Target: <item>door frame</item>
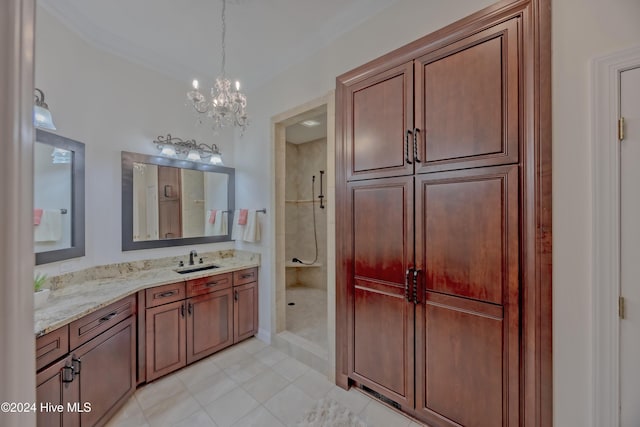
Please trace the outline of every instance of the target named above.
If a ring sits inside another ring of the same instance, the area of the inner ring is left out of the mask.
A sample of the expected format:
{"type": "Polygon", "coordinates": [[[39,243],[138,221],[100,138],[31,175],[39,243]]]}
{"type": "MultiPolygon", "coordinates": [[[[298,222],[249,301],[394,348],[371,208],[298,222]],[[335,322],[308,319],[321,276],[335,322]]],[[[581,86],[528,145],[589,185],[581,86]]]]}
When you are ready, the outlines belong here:
{"type": "Polygon", "coordinates": [[[620,116],[620,75],[623,71],[640,66],[640,45],[595,59],[591,63],[591,83],[592,89],[591,110],[592,126],[591,133],[592,165],[594,173],[592,213],[593,217],[592,274],[593,345],[592,349],[593,365],[593,391],[592,401],[594,425],[605,425],[618,426],[620,421],[619,362],[619,334],[618,299],[620,291],[620,143],[617,138],[617,123],[620,116]]]}

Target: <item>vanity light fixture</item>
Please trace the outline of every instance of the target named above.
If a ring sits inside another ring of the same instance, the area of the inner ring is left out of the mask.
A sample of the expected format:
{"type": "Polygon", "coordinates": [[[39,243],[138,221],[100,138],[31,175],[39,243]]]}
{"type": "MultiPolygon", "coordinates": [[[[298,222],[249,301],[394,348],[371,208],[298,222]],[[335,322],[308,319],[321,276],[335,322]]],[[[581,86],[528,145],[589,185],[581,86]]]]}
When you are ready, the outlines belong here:
{"type": "Polygon", "coordinates": [[[52,116],[47,104],[45,102],[45,97],[43,91],[35,87],[35,92],[34,96],[35,100],[34,113],[33,121],[35,126],[43,129],[56,130],[56,128],[53,123],[52,116]]]}
{"type": "Polygon", "coordinates": [[[184,159],[192,161],[207,162],[216,165],[223,165],[221,152],[215,143],[210,145],[202,143],[198,144],[195,139],[187,140],[171,136],[171,133],[166,136],[158,136],[153,142],[160,151],[163,156],[184,159]]]}
{"type": "Polygon", "coordinates": [[[240,85],[239,81],[235,81],[235,90],[232,89],[232,84],[230,80],[226,78],[226,72],[225,68],[226,62],[226,0],[222,0],[222,50],[221,75],[216,78],[214,87],[210,89],[211,99],[207,99],[198,89],[199,85],[198,80],[193,80],[193,89],[187,93],[187,97],[191,105],[198,114],[198,121],[202,124],[204,116],[213,120],[213,128],[217,130],[223,127],[232,126],[237,127],[244,131],[248,124],[248,119],[246,109],[247,100],[245,95],[240,92],[240,85]]]}

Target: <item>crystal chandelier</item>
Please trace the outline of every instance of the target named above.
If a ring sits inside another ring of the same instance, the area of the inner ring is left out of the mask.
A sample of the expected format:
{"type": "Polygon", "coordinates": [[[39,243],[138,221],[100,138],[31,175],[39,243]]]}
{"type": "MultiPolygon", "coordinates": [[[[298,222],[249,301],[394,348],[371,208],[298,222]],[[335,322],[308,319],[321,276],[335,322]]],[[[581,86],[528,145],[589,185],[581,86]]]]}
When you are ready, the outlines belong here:
{"type": "Polygon", "coordinates": [[[225,42],[226,34],[226,0],[222,0],[222,56],[221,75],[216,78],[215,85],[210,91],[211,95],[211,99],[207,99],[198,89],[198,80],[193,80],[193,89],[186,94],[190,103],[198,114],[198,121],[202,124],[204,115],[213,120],[213,128],[217,130],[223,127],[232,126],[239,127],[243,132],[248,124],[248,119],[246,111],[246,96],[240,92],[240,85],[239,80],[235,82],[234,91],[230,80],[226,78],[225,70],[226,56],[226,46],[225,42]]]}

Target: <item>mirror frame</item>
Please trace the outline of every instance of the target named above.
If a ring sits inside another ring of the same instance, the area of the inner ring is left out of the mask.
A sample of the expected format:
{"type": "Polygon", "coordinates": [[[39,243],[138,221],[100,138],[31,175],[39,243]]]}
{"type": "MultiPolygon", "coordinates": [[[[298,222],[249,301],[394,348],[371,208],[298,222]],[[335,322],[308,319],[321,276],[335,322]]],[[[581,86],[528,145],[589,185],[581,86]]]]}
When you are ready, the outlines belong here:
{"type": "Polygon", "coordinates": [[[41,129],[36,129],[36,142],[67,150],[73,152],[71,184],[72,188],[71,203],[71,247],[67,248],[35,253],[35,264],[38,265],[86,256],[85,255],[85,144],[41,129]]]}
{"type": "Polygon", "coordinates": [[[235,201],[235,169],[229,167],[212,165],[185,160],[122,151],[122,250],[125,251],[211,243],[231,241],[231,231],[235,201]],[[162,166],[166,166],[210,172],[228,174],[227,203],[227,209],[231,212],[228,216],[228,234],[219,236],[209,236],[137,241],[133,241],[133,166],[135,162],[162,166]]]}

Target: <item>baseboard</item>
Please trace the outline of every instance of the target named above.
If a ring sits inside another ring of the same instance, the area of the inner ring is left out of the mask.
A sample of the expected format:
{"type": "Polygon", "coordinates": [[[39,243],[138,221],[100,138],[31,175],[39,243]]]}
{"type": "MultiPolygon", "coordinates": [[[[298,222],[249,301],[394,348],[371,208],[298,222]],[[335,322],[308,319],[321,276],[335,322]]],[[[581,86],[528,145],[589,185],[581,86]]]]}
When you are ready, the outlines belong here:
{"type": "Polygon", "coordinates": [[[255,337],[269,345],[271,344],[271,334],[267,331],[261,328],[260,328],[257,333],[255,337]]]}

